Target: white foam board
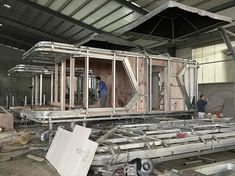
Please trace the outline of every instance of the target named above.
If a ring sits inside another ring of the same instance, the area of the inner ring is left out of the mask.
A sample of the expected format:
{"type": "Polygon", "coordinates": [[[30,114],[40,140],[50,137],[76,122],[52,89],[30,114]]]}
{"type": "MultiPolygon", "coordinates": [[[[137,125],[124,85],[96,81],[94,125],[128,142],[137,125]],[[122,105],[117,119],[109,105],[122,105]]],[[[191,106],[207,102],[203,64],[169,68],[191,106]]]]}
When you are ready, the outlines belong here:
{"type": "MultiPolygon", "coordinates": [[[[76,169],[81,162],[80,162],[83,157],[82,156],[83,153],[86,153],[86,149],[88,145],[88,139],[91,132],[91,129],[86,128],[76,125],[73,131],[63,156],[62,155],[61,161],[57,170],[60,175],[63,176],[73,176],[75,173],[77,169],[76,169]]],[[[79,176],[81,176],[80,173],[79,176]]]]}
{"type": "Polygon", "coordinates": [[[52,142],[48,151],[46,155],[46,159],[57,169],[59,166],[62,158],[68,146],[72,133],[72,132],[66,130],[59,127],[52,142]]]}
{"type": "Polygon", "coordinates": [[[80,158],[79,162],[77,164],[76,169],[74,169],[73,176],[87,176],[89,169],[94,157],[96,150],[98,146],[98,143],[96,143],[92,141],[88,140],[88,142],[85,148],[85,150],[80,153],[79,154],[78,152],[76,157],[80,158]]]}

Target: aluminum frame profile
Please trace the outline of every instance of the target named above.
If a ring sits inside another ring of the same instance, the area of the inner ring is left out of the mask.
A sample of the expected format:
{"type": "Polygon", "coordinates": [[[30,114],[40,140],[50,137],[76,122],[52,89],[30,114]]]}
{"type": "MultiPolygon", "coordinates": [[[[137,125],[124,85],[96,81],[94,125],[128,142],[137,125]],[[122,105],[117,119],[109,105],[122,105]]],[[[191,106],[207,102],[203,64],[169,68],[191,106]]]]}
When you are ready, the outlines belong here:
{"type": "Polygon", "coordinates": [[[176,78],[179,85],[183,94],[183,97],[184,95],[186,105],[189,110],[192,109],[192,105],[190,101],[189,95],[188,94],[183,80],[185,72],[188,70],[189,66],[187,65],[185,66],[184,66],[182,70],[178,73],[176,78]]]}
{"type": "MultiPolygon", "coordinates": [[[[136,158],[147,158],[152,159],[153,162],[157,163],[174,159],[182,158],[201,155],[207,153],[212,153],[225,150],[234,149],[235,139],[235,121],[231,118],[227,118],[218,120],[208,119],[164,121],[159,123],[139,124],[121,125],[117,126],[117,130],[113,132],[111,137],[105,138],[99,146],[95,157],[92,164],[92,168],[101,168],[109,170],[124,164],[129,161],[136,158]],[[186,138],[177,138],[177,134],[182,133],[188,134],[186,138]]],[[[103,131],[108,131],[108,129],[113,129],[113,127],[105,127],[100,129],[103,131]]]]}
{"type": "Polygon", "coordinates": [[[108,110],[104,108],[99,108],[100,111],[102,111],[106,112],[106,115],[102,115],[92,114],[92,109],[88,109],[91,114],[87,115],[86,114],[86,110],[84,109],[67,110],[63,111],[35,111],[28,109],[24,109],[20,112],[22,117],[27,117],[27,119],[40,123],[49,124],[65,122],[80,122],[95,121],[112,120],[133,119],[148,119],[163,120],[167,118],[169,118],[169,119],[173,117],[177,118],[184,117],[191,117],[194,113],[194,111],[184,111],[170,112],[172,111],[166,112],[142,113],[123,113],[125,112],[125,108],[118,108],[114,109],[116,110],[115,115],[112,108],[107,108],[110,110],[108,110]]]}
{"type": "MultiPolygon", "coordinates": [[[[141,53],[121,51],[114,51],[102,49],[93,48],[85,47],[78,47],[74,45],[52,42],[40,42],[26,52],[23,56],[23,61],[28,62],[32,62],[36,60],[43,62],[48,62],[52,64],[58,65],[58,63],[70,58],[85,57],[94,58],[115,61],[120,61],[122,62],[130,80],[133,86],[135,94],[125,107],[97,108],[87,108],[86,110],[80,109],[82,110],[54,111],[45,111],[41,112],[23,110],[22,114],[28,118],[37,122],[42,123],[65,122],[86,121],[86,119],[94,117],[94,112],[103,112],[102,120],[104,116],[107,119],[112,119],[116,115],[121,115],[129,111],[137,102],[140,96],[140,91],[138,85],[138,74],[136,75],[134,74],[129,61],[128,57],[138,58],[142,58],[148,60],[147,58],[151,58],[151,60],[163,60],[168,62],[168,68],[170,63],[173,61],[186,64],[195,65],[197,62],[185,59],[171,58],[166,56],[158,55],[153,55],[146,53],[141,53]]],[[[169,114],[170,108],[168,108],[163,114],[169,114]]],[[[54,95],[56,103],[56,96],[54,95]]],[[[55,80],[57,78],[55,74],[55,80]]],[[[132,118],[129,116],[126,118],[132,118]]],[[[146,113],[141,113],[142,115],[146,113]]],[[[167,69],[168,71],[171,69],[167,69]]],[[[123,116],[120,118],[124,118],[123,116]]],[[[170,103],[167,104],[170,105],[170,103]]]]}
{"type": "MultiPolygon", "coordinates": [[[[97,49],[96,48],[78,47],[74,45],[57,43],[51,42],[41,42],[37,44],[23,55],[23,60],[25,60],[30,59],[27,61],[32,61],[35,57],[34,53],[39,53],[40,54],[44,52],[48,56],[50,52],[54,53],[54,52],[58,54],[60,58],[61,59],[52,58],[51,63],[56,62],[64,60],[69,56],[74,58],[79,57],[90,57],[104,59],[119,61],[123,62],[124,63],[124,67],[126,71],[134,89],[134,94],[135,94],[125,107],[123,109],[129,111],[137,101],[140,93],[136,79],[129,62],[128,58],[126,58],[126,52],[121,52],[123,53],[116,51],[115,53],[109,50],[97,49]],[[104,53],[108,55],[104,57],[104,53]]],[[[136,53],[128,53],[131,55],[136,55],[136,53]]],[[[42,60],[45,59],[48,61],[44,56],[42,60]]],[[[110,110],[106,108],[105,108],[105,110],[110,110]]],[[[86,106],[88,110],[88,106],[86,105],[86,106]]],[[[138,56],[140,55],[142,54],[138,54],[138,56]]]]}
{"type": "Polygon", "coordinates": [[[53,72],[52,70],[53,68],[48,66],[44,66],[30,65],[19,64],[12,68],[8,71],[8,76],[31,76],[41,74],[49,75],[53,72]]]}
{"type": "Polygon", "coordinates": [[[125,71],[126,70],[131,82],[134,89],[134,95],[130,101],[128,103],[125,108],[127,109],[128,112],[134,105],[135,103],[136,105],[137,101],[139,98],[140,93],[137,81],[133,72],[129,61],[128,58],[124,58],[123,61],[125,67],[125,71]]]}

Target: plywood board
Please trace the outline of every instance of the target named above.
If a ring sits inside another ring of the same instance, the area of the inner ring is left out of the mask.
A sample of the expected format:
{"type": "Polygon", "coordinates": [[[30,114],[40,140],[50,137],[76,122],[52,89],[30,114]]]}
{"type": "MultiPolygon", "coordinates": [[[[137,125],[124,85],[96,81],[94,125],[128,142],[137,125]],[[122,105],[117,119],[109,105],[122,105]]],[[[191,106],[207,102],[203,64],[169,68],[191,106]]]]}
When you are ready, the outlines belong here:
{"type": "Polygon", "coordinates": [[[153,59],[152,61],[152,65],[155,66],[167,66],[167,61],[161,60],[157,60],[153,59]]]}
{"type": "Polygon", "coordinates": [[[72,133],[72,132],[65,130],[59,127],[52,142],[48,151],[46,155],[46,159],[56,168],[58,168],[60,164],[62,158],[64,154],[70,140],[72,133]]]}
{"type": "Polygon", "coordinates": [[[136,57],[128,57],[128,59],[130,63],[132,70],[135,76],[136,74],[136,57]]]}
{"type": "Polygon", "coordinates": [[[183,106],[183,100],[181,99],[172,99],[171,102],[171,110],[174,111],[182,111],[184,109],[183,106]]]}
{"type": "Polygon", "coordinates": [[[59,165],[58,169],[57,169],[60,175],[65,176],[73,176],[74,171],[75,173],[75,168],[77,168],[80,161],[83,157],[81,157],[82,153],[85,153],[86,149],[86,148],[88,145],[88,139],[91,132],[91,129],[86,128],[76,125],[75,127],[68,143],[68,147],[67,147],[63,156],[61,159],[60,165],[59,165]]]}
{"type": "Polygon", "coordinates": [[[175,76],[182,70],[184,66],[183,63],[181,63],[173,62],[172,67],[172,75],[170,76],[175,76]]]}
{"type": "Polygon", "coordinates": [[[183,97],[182,92],[180,87],[176,86],[172,87],[174,86],[171,86],[171,98],[175,98],[179,99],[179,98],[183,99],[183,97]]]}

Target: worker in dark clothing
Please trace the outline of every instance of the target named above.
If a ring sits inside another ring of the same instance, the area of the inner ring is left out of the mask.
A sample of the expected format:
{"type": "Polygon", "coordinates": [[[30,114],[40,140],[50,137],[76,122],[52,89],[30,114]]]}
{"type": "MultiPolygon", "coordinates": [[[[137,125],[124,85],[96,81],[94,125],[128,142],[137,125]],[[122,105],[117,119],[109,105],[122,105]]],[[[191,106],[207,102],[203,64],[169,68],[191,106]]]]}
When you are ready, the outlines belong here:
{"type": "Polygon", "coordinates": [[[208,102],[208,98],[203,95],[200,95],[200,98],[197,102],[198,117],[199,118],[205,118],[205,113],[206,115],[205,110],[205,106],[206,106],[208,102]]]}
{"type": "Polygon", "coordinates": [[[100,107],[106,107],[107,105],[107,100],[108,90],[105,82],[101,80],[102,79],[98,76],[99,77],[96,77],[97,82],[98,80],[98,90],[100,101],[100,107]]]}

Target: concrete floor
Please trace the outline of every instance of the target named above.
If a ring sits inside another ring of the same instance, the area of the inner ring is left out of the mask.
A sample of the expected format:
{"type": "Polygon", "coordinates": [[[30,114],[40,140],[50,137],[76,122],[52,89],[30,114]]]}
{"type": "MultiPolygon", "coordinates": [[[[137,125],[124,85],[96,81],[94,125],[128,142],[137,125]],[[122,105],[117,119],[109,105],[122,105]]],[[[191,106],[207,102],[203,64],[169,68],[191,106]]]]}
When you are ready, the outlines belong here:
{"type": "MultiPolygon", "coordinates": [[[[0,163],[0,176],[59,176],[59,175],[53,167],[51,164],[46,161],[40,162],[32,160],[26,157],[26,154],[19,157],[17,157],[9,161],[4,162],[0,163]]],[[[189,161],[189,159],[178,159],[180,160],[169,161],[156,166],[157,169],[163,171],[172,169],[172,168],[180,170],[182,169],[189,168],[205,164],[205,163],[196,164],[188,165],[184,165],[184,162],[189,161]]],[[[235,159],[235,153],[233,152],[227,151],[229,152],[224,152],[213,154],[205,155],[204,157],[210,158],[212,159],[216,159],[217,162],[233,159],[235,159]]]]}
{"type": "Polygon", "coordinates": [[[21,155],[23,156],[18,157],[6,162],[0,163],[0,176],[59,176],[54,168],[46,161],[40,162],[32,160],[26,157],[26,155],[21,155]]]}
{"type": "MultiPolygon", "coordinates": [[[[169,161],[159,164],[161,165],[156,166],[157,169],[163,172],[165,170],[170,170],[174,168],[174,169],[181,170],[198,166],[207,164],[211,164],[209,163],[205,163],[205,162],[194,164],[186,165],[183,163],[190,161],[189,158],[184,158],[186,159],[181,159],[169,161]]],[[[230,151],[226,151],[226,152],[213,153],[213,154],[204,155],[202,156],[207,158],[214,159],[217,161],[215,162],[220,162],[228,160],[235,159],[235,152],[230,151]]]]}

